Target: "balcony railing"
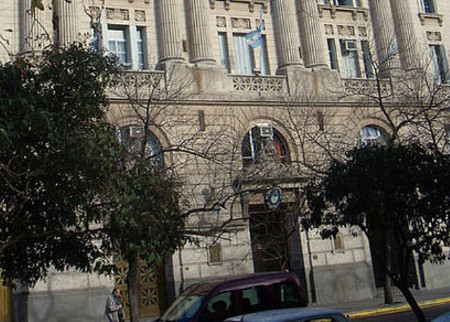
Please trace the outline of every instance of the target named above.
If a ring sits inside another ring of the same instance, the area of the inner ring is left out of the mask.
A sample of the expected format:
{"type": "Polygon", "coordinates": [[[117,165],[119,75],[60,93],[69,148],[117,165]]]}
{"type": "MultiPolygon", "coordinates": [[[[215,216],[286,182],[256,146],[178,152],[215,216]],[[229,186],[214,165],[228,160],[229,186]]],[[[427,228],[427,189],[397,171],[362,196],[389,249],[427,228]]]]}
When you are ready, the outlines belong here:
{"type": "Polygon", "coordinates": [[[110,84],[110,88],[112,91],[123,90],[133,90],[137,88],[141,90],[149,90],[153,88],[162,88],[164,80],[164,71],[147,71],[143,72],[137,71],[124,71],[114,76],[110,84]]]}
{"type": "Polygon", "coordinates": [[[245,75],[230,75],[233,85],[233,89],[236,91],[243,91],[253,93],[264,94],[281,95],[287,93],[287,82],[286,77],[280,76],[245,75]]]}
{"type": "Polygon", "coordinates": [[[391,95],[391,88],[389,80],[363,79],[342,79],[345,94],[350,95],[359,95],[369,97],[379,96],[380,95],[384,97],[391,95]]]}

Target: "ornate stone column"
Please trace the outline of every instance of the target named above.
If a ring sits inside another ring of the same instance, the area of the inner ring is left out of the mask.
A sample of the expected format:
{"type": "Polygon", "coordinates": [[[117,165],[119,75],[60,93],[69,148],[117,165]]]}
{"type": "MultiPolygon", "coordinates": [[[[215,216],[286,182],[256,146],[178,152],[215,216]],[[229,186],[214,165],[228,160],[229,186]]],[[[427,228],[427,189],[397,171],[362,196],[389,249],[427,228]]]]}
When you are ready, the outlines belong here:
{"type": "Polygon", "coordinates": [[[380,72],[382,76],[387,76],[388,70],[389,68],[400,67],[399,59],[397,53],[397,43],[393,18],[392,15],[392,10],[389,1],[383,0],[372,0],[369,2],[374,38],[380,72]]]}
{"type": "Polygon", "coordinates": [[[397,34],[397,51],[400,56],[402,67],[406,69],[410,69],[420,67],[421,58],[420,53],[420,43],[415,30],[409,1],[401,0],[391,0],[392,13],[394,21],[395,30],[397,34]]]}
{"type": "Polygon", "coordinates": [[[300,58],[300,40],[298,36],[298,30],[296,23],[295,6],[293,0],[272,0],[272,4],[274,27],[274,37],[277,45],[277,49],[279,64],[278,68],[280,69],[298,66],[302,66],[302,62],[300,58]]]}
{"type": "Polygon", "coordinates": [[[182,44],[177,17],[176,4],[177,0],[155,0],[155,7],[158,21],[159,49],[160,59],[159,63],[181,62],[185,60],[182,53],[182,44]]]}
{"type": "Polygon", "coordinates": [[[67,45],[77,40],[77,35],[78,31],[77,24],[77,0],[72,0],[69,2],[65,0],[56,0],[55,3],[56,9],[55,7],[56,13],[58,30],[57,33],[57,41],[63,45],[67,45]]]}
{"type": "Polygon", "coordinates": [[[32,15],[31,8],[31,1],[25,0],[20,0],[20,9],[21,13],[20,20],[20,24],[22,27],[20,37],[20,51],[24,52],[40,50],[46,46],[49,42],[48,36],[45,31],[41,24],[44,23],[42,15],[42,11],[38,9],[32,15]]]}
{"type": "Polygon", "coordinates": [[[209,4],[208,0],[187,0],[186,4],[187,26],[189,38],[190,59],[192,63],[215,63],[215,59],[213,58],[211,36],[211,28],[208,24],[210,16],[209,13],[209,4]]]}
{"type": "Polygon", "coordinates": [[[299,23],[304,63],[307,68],[316,68],[314,67],[324,68],[328,67],[327,50],[325,46],[325,43],[323,27],[319,19],[318,7],[316,1],[308,0],[298,0],[298,9],[299,23]]]}

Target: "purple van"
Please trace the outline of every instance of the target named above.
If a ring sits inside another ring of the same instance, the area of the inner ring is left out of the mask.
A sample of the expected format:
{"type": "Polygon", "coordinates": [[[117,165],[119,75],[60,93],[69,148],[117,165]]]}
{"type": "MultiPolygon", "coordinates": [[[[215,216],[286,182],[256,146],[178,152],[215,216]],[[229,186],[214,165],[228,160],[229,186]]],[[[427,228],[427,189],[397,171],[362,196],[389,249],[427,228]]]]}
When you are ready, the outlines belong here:
{"type": "Polygon", "coordinates": [[[305,307],[307,303],[303,289],[298,278],[295,274],[284,272],[275,272],[271,273],[264,273],[254,274],[236,277],[236,276],[216,280],[197,283],[187,288],[175,301],[162,317],[156,321],[163,322],[197,322],[222,321],[229,317],[233,316],[274,309],[298,307],[305,307]]]}

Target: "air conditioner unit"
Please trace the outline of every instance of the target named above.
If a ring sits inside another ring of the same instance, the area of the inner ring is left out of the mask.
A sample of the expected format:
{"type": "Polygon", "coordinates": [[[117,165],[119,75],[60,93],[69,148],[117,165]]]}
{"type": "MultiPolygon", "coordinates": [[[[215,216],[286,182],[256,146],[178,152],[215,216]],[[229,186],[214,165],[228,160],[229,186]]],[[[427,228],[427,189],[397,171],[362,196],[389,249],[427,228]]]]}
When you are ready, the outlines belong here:
{"type": "Polygon", "coordinates": [[[272,138],[273,136],[273,129],[271,124],[259,124],[258,126],[260,130],[260,135],[261,137],[272,138]]]}
{"type": "Polygon", "coordinates": [[[346,51],[357,51],[357,45],[356,41],[352,40],[346,40],[345,43],[345,47],[346,51]]]}
{"type": "Polygon", "coordinates": [[[142,127],[138,126],[130,126],[129,131],[129,137],[132,138],[140,138],[142,135],[142,127]]]}

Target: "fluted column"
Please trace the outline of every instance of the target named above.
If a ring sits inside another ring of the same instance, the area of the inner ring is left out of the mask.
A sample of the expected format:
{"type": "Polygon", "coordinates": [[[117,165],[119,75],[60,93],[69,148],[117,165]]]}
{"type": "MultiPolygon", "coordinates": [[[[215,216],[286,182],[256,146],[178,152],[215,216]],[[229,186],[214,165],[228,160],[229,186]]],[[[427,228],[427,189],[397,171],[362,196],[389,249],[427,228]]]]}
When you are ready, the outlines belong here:
{"type": "Polygon", "coordinates": [[[325,43],[323,27],[319,19],[318,7],[316,1],[308,0],[299,0],[298,5],[298,11],[300,32],[305,66],[309,68],[320,67],[328,67],[327,51],[325,47],[325,43]]]}
{"type": "Polygon", "coordinates": [[[182,52],[182,44],[177,17],[177,13],[176,2],[180,0],[155,0],[155,6],[157,14],[158,23],[160,63],[178,62],[185,61],[182,52]]]}
{"type": "Polygon", "coordinates": [[[25,52],[40,50],[49,42],[48,36],[42,26],[43,21],[42,16],[42,11],[38,9],[32,14],[31,9],[31,1],[27,0],[21,0],[20,4],[21,16],[21,26],[22,26],[20,38],[20,51],[25,52]]]}
{"type": "Polygon", "coordinates": [[[278,68],[280,69],[293,66],[301,66],[302,64],[299,53],[300,43],[298,35],[298,29],[296,26],[296,21],[295,8],[293,0],[272,0],[272,4],[274,27],[274,37],[276,41],[279,65],[278,68]]]}
{"type": "Polygon", "coordinates": [[[389,68],[400,67],[398,55],[396,54],[397,48],[393,17],[392,16],[392,10],[389,1],[383,0],[371,0],[369,3],[375,43],[377,54],[377,58],[380,72],[382,76],[387,76],[388,70],[389,68]]]}
{"type": "Polygon", "coordinates": [[[186,0],[186,11],[188,24],[189,44],[191,63],[213,63],[216,61],[213,57],[210,27],[208,23],[210,17],[209,12],[209,4],[208,0],[186,0]]]}
{"type": "Polygon", "coordinates": [[[415,30],[409,1],[401,0],[391,0],[392,13],[398,42],[397,45],[401,60],[402,68],[409,69],[420,67],[420,45],[415,30]]]}
{"type": "Polygon", "coordinates": [[[58,37],[57,41],[63,45],[67,45],[77,40],[77,35],[78,31],[77,24],[77,1],[73,0],[69,2],[65,0],[59,0],[55,1],[57,13],[58,37]]]}

